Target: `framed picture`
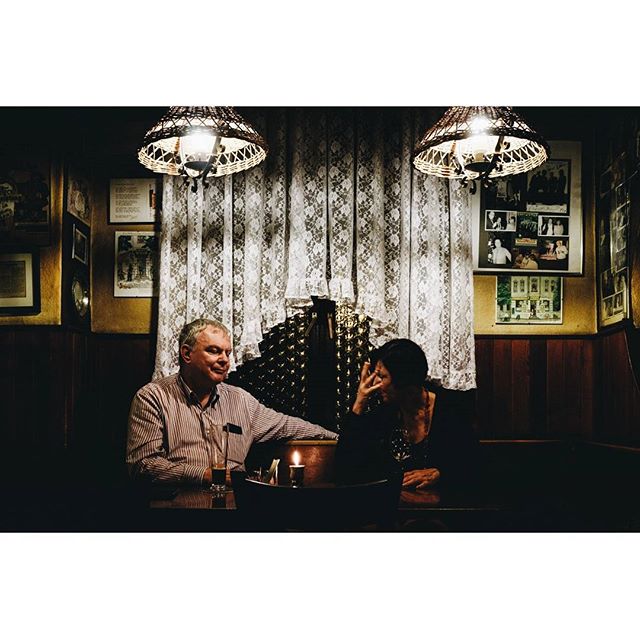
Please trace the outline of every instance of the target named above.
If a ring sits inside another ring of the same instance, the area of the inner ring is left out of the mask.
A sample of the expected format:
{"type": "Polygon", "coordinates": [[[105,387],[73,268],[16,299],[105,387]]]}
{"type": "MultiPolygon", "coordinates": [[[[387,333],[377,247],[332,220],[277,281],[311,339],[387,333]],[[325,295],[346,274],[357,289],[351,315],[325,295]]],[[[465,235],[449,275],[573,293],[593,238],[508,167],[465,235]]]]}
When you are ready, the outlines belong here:
{"type": "Polygon", "coordinates": [[[116,231],[115,236],[114,296],[115,297],[153,297],[158,295],[158,244],[159,238],[156,232],[138,232],[116,231]]]}
{"type": "Polygon", "coordinates": [[[20,245],[25,246],[46,246],[50,244],[51,205],[50,198],[50,164],[48,159],[33,158],[27,161],[18,160],[0,166],[0,244],[12,246],[20,245]]]}
{"type": "Polygon", "coordinates": [[[77,260],[86,265],[88,264],[88,254],[89,248],[87,236],[74,224],[73,227],[73,235],[72,258],[77,260]]]}
{"type": "Polygon", "coordinates": [[[155,223],[157,216],[157,182],[155,178],[131,179],[118,179],[110,180],[109,201],[109,224],[128,224],[155,223]]]}
{"type": "Polygon", "coordinates": [[[72,165],[68,168],[65,186],[65,210],[69,213],[83,222],[89,227],[91,224],[91,219],[93,203],[91,194],[89,178],[72,165]]]}
{"type": "Polygon", "coordinates": [[[541,166],[524,174],[497,179],[478,190],[472,199],[473,260],[475,273],[516,273],[521,269],[561,275],[581,275],[583,271],[583,221],[581,195],[581,144],[577,142],[550,142],[551,158],[541,166]]]}
{"type": "Polygon", "coordinates": [[[563,296],[561,276],[537,275],[498,276],[496,290],[496,324],[562,324],[563,320],[562,315],[563,296]]]}
{"type": "Polygon", "coordinates": [[[37,250],[27,250],[0,254],[0,315],[7,316],[35,315],[40,312],[39,270],[39,254],[37,250]]]}
{"type": "Polygon", "coordinates": [[[629,237],[629,222],[631,206],[630,184],[631,177],[627,177],[626,156],[624,152],[613,159],[611,168],[604,171],[600,177],[601,188],[596,208],[598,295],[598,309],[599,327],[606,327],[627,319],[630,315],[629,298],[629,256],[628,251],[629,237]]]}

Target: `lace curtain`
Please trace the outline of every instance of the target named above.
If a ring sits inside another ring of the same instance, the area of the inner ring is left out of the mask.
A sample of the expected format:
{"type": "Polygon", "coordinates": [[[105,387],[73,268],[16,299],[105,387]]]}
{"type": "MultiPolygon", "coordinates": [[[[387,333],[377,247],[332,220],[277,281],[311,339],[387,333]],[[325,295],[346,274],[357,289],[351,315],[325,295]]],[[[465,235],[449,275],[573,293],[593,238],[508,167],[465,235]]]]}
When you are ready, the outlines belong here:
{"type": "Polygon", "coordinates": [[[377,346],[394,337],[408,337],[424,347],[430,366],[430,377],[455,390],[475,388],[470,196],[458,183],[426,176],[412,169],[411,154],[416,139],[427,125],[423,111],[412,109],[309,108],[256,110],[249,118],[266,135],[270,150],[266,161],[252,170],[213,180],[194,194],[181,178],[164,177],[161,223],[159,316],[155,378],[177,371],[177,337],[184,323],[203,316],[219,319],[232,329],[236,363],[260,356],[258,345],[264,332],[312,303],[311,296],[328,297],[371,317],[371,342],[377,346]]]}

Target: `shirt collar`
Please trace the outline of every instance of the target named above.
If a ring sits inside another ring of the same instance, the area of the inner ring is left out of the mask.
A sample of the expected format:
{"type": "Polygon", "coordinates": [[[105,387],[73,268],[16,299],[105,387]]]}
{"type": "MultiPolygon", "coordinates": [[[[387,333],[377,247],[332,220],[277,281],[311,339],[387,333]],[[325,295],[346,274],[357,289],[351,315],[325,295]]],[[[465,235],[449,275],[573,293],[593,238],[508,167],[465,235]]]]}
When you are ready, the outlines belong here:
{"type": "MultiPolygon", "coordinates": [[[[198,406],[199,407],[201,406],[199,401],[194,391],[191,390],[184,379],[180,373],[178,377],[179,382],[189,402],[198,406]]],[[[216,385],[213,385],[209,399],[208,403],[203,409],[215,406],[219,396],[216,385]]]]}

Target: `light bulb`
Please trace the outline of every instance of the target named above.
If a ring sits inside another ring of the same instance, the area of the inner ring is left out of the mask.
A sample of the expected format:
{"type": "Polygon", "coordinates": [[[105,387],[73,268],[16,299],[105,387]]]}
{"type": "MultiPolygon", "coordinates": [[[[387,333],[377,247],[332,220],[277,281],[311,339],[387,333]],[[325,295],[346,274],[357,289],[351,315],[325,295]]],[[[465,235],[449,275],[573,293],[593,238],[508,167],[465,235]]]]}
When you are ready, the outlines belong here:
{"type": "Polygon", "coordinates": [[[179,152],[182,165],[188,175],[194,177],[200,174],[209,165],[211,158],[215,151],[219,141],[219,137],[211,133],[201,131],[184,136],[180,138],[179,152]]]}
{"type": "Polygon", "coordinates": [[[498,143],[499,137],[494,135],[486,134],[491,122],[484,116],[480,115],[473,118],[469,123],[469,130],[472,135],[457,141],[456,145],[455,154],[460,165],[464,168],[465,172],[472,172],[481,173],[489,168],[491,160],[496,152],[496,147],[498,143]]]}

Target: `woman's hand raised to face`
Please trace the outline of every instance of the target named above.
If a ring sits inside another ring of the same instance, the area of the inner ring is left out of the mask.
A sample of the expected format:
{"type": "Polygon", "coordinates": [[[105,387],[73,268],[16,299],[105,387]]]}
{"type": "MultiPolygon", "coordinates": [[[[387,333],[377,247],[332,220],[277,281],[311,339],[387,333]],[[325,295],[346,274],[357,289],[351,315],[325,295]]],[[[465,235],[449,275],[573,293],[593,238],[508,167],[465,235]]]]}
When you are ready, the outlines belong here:
{"type": "Polygon", "coordinates": [[[352,408],[353,413],[359,415],[365,411],[370,397],[379,389],[382,383],[381,381],[375,382],[376,375],[375,372],[370,372],[370,362],[365,362],[362,367],[357,395],[352,408]]]}

